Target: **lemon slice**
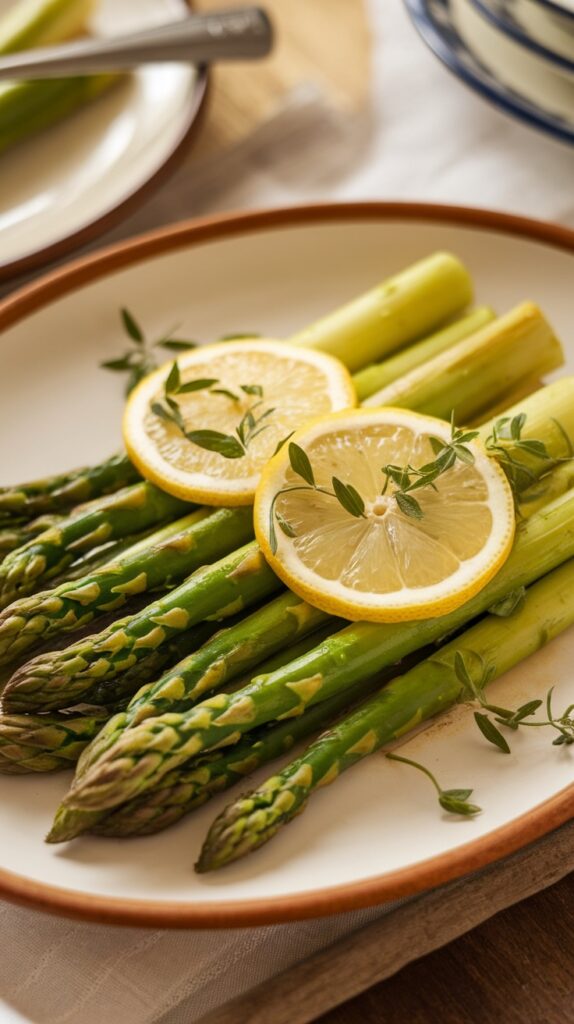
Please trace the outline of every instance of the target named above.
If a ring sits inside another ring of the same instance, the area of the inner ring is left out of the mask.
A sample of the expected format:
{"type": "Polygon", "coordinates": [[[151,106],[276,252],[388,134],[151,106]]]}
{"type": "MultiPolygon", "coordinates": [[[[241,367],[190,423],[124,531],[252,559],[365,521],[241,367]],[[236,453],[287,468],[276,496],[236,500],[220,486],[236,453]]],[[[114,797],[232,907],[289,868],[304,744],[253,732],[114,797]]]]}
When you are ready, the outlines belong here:
{"type": "Polygon", "coordinates": [[[129,397],[123,421],[123,434],[128,454],[143,476],[164,490],[186,500],[216,505],[239,505],[252,504],[261,469],[283,439],[314,416],[356,405],[356,396],[349,373],[340,361],[326,354],[279,341],[256,338],[212,344],[183,354],[177,361],[178,372],[173,370],[173,363],[167,364],[144,379],[129,397]]]}
{"type": "Polygon", "coordinates": [[[446,445],[451,441],[451,428],[444,421],[391,407],[347,411],[315,420],[293,435],[291,441],[308,456],[313,478],[299,456],[294,469],[290,461],[297,452],[286,443],[264,469],[255,499],[255,533],[264,553],[275,572],[292,590],[320,609],[354,620],[362,619],[380,622],[426,618],[452,611],[478,592],[503,564],[511,549],[515,526],[513,496],[504,473],[478,440],[465,442],[471,454],[465,461],[458,459],[430,485],[410,493],[418,502],[420,518],[400,508],[396,495],[401,488],[391,480],[383,493],[386,477],[381,468],[388,465],[421,467],[436,460],[437,438],[446,445]],[[333,477],[355,489],[347,493],[346,507],[334,495],[333,477]],[[309,485],[309,478],[317,487],[332,493],[323,493],[309,485]]]}

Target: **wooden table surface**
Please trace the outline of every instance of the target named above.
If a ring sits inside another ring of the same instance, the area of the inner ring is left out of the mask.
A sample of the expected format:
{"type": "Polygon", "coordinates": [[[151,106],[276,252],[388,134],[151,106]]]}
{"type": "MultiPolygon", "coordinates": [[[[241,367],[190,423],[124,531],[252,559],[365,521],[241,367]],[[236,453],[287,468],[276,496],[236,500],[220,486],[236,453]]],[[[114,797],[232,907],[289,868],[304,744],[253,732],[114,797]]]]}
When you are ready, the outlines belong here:
{"type": "Polygon", "coordinates": [[[572,874],[554,886],[498,914],[477,928],[439,950],[409,965],[392,977],[317,1019],[316,1024],[470,1024],[568,1024],[574,1020],[574,878],[572,874]]]}

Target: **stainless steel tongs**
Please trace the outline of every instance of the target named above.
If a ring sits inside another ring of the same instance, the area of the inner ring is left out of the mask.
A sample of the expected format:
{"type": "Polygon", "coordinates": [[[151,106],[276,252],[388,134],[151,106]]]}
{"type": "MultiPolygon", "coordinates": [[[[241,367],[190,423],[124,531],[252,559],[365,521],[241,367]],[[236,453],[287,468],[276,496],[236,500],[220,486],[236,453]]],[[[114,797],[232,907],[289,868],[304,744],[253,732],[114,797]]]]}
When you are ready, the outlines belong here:
{"type": "Polygon", "coordinates": [[[79,74],[131,69],[141,64],[153,62],[186,62],[202,64],[223,60],[248,60],[263,57],[270,52],[272,44],[272,26],[266,13],[258,7],[246,7],[198,15],[191,15],[181,20],[161,25],[141,32],[104,38],[83,40],[62,45],[27,50],[0,59],[0,79],[32,79],[71,76],[79,74]]]}

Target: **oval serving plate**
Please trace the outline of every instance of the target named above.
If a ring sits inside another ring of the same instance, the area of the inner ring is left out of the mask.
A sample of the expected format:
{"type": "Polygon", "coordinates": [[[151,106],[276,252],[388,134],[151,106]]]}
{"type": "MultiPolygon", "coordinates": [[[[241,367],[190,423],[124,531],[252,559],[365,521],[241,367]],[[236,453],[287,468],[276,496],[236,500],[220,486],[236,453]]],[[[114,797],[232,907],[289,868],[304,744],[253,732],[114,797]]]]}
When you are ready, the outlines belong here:
{"type": "MultiPolygon", "coordinates": [[[[281,338],[416,259],[439,248],[454,251],[468,264],[476,283],[477,299],[503,311],[526,296],[540,302],[567,347],[568,371],[574,372],[574,339],[571,332],[571,285],[574,268],[574,231],[485,211],[425,205],[376,203],[311,207],[233,216],[183,224],[107,250],[48,275],[0,305],[2,366],[1,436],[0,477],[3,483],[102,457],[118,444],[122,383],[97,365],[124,348],[117,309],[127,305],[152,337],[178,324],[178,335],[208,340],[233,331],[256,331],[281,338]]],[[[69,785],[69,774],[0,779],[0,826],[7,841],[0,847],[0,896],[53,912],[101,921],[170,927],[228,927],[308,917],[373,904],[434,886],[502,857],[562,823],[574,814],[574,759],[566,748],[553,748],[541,729],[515,738],[512,757],[504,757],[481,739],[467,708],[458,708],[406,742],[404,752],[435,769],[444,787],[471,785],[484,812],[474,819],[444,820],[425,780],[376,754],[315,795],[308,808],[279,838],[249,858],[211,876],[196,876],[192,868],[208,825],[231,796],[225,793],[164,834],[125,842],[84,837],[64,847],[51,847],[42,843],[55,807],[69,785]]],[[[497,700],[517,703],[543,693],[554,683],[560,706],[574,700],[574,631],[570,631],[497,683],[497,700]]],[[[255,782],[270,773],[269,766],[253,778],[255,782]]]]}
{"type": "MultiPolygon", "coordinates": [[[[136,70],[102,96],[52,128],[13,147],[0,157],[2,181],[0,205],[0,280],[10,278],[57,257],[109,228],[115,221],[126,215],[171,168],[190,138],[206,91],[206,73],[188,64],[151,64],[136,70]]],[[[136,5],[130,0],[100,0],[90,24],[94,35],[109,36],[141,29],[184,16],[189,9],[184,0],[142,0],[136,5]]],[[[11,0],[0,0],[0,12],[10,5],[11,0]]]]}

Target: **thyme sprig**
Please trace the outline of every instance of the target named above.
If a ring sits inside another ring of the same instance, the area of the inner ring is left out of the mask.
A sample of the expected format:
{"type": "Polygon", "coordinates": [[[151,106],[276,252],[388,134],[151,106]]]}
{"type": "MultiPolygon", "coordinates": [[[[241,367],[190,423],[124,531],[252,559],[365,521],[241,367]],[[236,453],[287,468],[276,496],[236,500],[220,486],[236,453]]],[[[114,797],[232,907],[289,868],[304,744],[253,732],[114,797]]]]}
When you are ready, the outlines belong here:
{"type": "Polygon", "coordinates": [[[454,411],[451,416],[451,436],[448,442],[434,436],[428,437],[436,459],[420,467],[414,467],[409,464],[402,467],[391,463],[381,468],[386,480],[381,494],[386,495],[390,481],[396,486],[392,496],[403,513],[413,518],[422,519],[424,514],[419,503],[411,493],[429,486],[436,490],[435,482],[440,476],[453,467],[457,460],[467,464],[474,464],[474,454],[466,444],[478,436],[478,431],[460,429],[455,426],[454,411]]]}
{"type": "Polygon", "coordinates": [[[557,731],[558,735],[553,741],[553,745],[557,746],[574,744],[574,704],[569,705],[560,715],[554,715],[552,708],[553,686],[548,692],[545,699],[533,699],[512,710],[488,702],[484,692],[495,671],[493,666],[486,666],[483,659],[474,652],[467,652],[466,657],[457,650],[454,660],[454,668],[458,679],[472,694],[483,710],[474,712],[476,724],[485,738],[504,753],[509,754],[511,749],[507,739],[497,726],[499,725],[516,732],[520,726],[533,727],[550,727],[557,731]],[[529,721],[544,703],[547,716],[544,720],[529,721]],[[479,664],[478,678],[470,668],[468,663],[471,656],[479,664]]]}
{"type": "MultiPolygon", "coordinates": [[[[453,466],[457,460],[470,464],[474,463],[474,456],[466,443],[475,438],[479,432],[458,429],[451,417],[451,439],[446,442],[432,435],[429,439],[436,456],[435,460],[421,467],[388,465],[381,468],[385,481],[381,494],[386,495],[390,481],[396,488],[392,495],[402,513],[421,520],[424,515],[419,503],[410,492],[429,486],[436,490],[435,480],[453,466]]],[[[332,490],[317,485],[309,458],[304,450],[292,441],[289,445],[289,458],[292,470],[305,481],[306,486],[300,485],[284,488],[277,492],[271,503],[269,518],[269,540],[272,554],[278,550],[275,522],[285,535],[292,538],[296,535],[291,524],[276,512],[275,505],[280,495],[296,490],[312,490],[335,498],[348,513],[357,518],[366,518],[364,499],[351,484],[346,484],[333,475],[331,482],[332,490]]],[[[277,453],[287,439],[277,446],[277,453]]]]}
{"type": "Polygon", "coordinates": [[[101,367],[110,371],[118,373],[128,373],[124,394],[128,395],[134,387],[158,365],[154,349],[161,348],[173,352],[185,351],[198,347],[196,341],[174,337],[174,332],[178,327],[172,328],[155,341],[148,340],[142,328],[131,312],[125,307],[120,310],[121,320],[124,332],[129,340],[129,347],[120,357],[99,363],[101,367]]]}
{"type": "MultiPolygon", "coordinates": [[[[493,425],[491,434],[486,439],[485,446],[489,454],[495,457],[506,475],[514,495],[515,503],[519,503],[522,492],[538,480],[539,476],[513,455],[513,450],[526,452],[541,461],[555,462],[549,454],[544,443],[537,439],[522,439],[522,433],[527,419],[526,414],[520,413],[512,417],[501,417],[493,425]]],[[[569,446],[570,443],[562,427],[557,423],[569,446]]]]}
{"type": "MultiPolygon", "coordinates": [[[[161,348],[174,353],[191,350],[199,346],[200,342],[173,336],[178,326],[172,328],[155,341],[149,340],[140,324],[129,310],[124,307],[119,310],[123,329],[129,341],[129,348],[119,357],[101,362],[100,367],[116,373],[128,373],[124,394],[129,395],[138,382],[159,366],[155,350],[161,348]]],[[[235,332],[224,335],[217,340],[221,342],[260,337],[256,332],[235,332]]]]}
{"type": "Polygon", "coordinates": [[[212,429],[188,430],[176,396],[206,390],[211,394],[224,395],[234,402],[239,403],[243,397],[229,389],[215,386],[221,382],[216,378],[201,378],[182,382],[179,364],[175,360],[165,380],[163,401],[151,403],[151,411],[165,422],[173,423],[189,441],[204,449],[216,452],[229,459],[244,457],[252,440],[271,425],[263,422],[275,411],[274,406],[257,412],[263,403],[264,394],[263,387],[258,384],[245,384],[239,386],[239,391],[248,396],[254,396],[258,398],[242,416],[235,430],[235,434],[227,434],[212,429]]]}
{"type": "Polygon", "coordinates": [[[438,801],[441,807],[448,812],[464,816],[473,816],[481,812],[482,808],[475,804],[469,802],[469,797],[473,794],[473,789],[451,789],[443,790],[433,773],[427,768],[418,762],[391,752],[387,752],[386,757],[391,760],[406,764],[420,771],[428,777],[437,791],[438,801]]]}
{"type": "MultiPolygon", "coordinates": [[[[355,488],[350,484],[346,484],[334,476],[331,481],[333,490],[320,486],[316,482],[313,469],[307,453],[298,445],[294,442],[289,442],[288,451],[290,464],[294,473],[301,478],[305,483],[301,485],[295,485],[279,490],[274,496],[271,503],[269,514],[269,541],[272,554],[276,553],[278,545],[275,527],[275,522],[284,534],[291,538],[295,537],[296,533],[292,526],[275,508],[276,502],[282,494],[304,490],[323,494],[336,499],[343,508],[353,516],[359,518],[366,518],[364,501],[355,488]]],[[[286,443],[286,439],[279,444],[277,451],[286,443]]]]}

